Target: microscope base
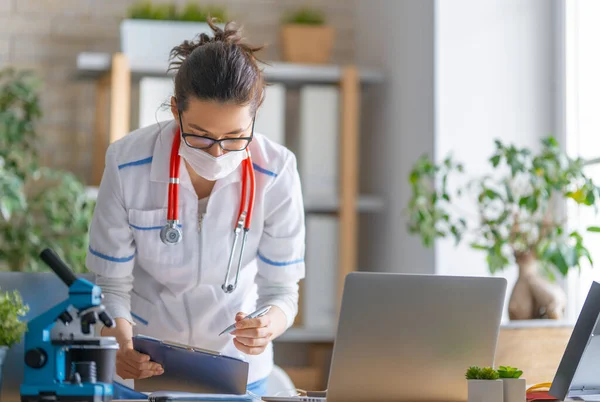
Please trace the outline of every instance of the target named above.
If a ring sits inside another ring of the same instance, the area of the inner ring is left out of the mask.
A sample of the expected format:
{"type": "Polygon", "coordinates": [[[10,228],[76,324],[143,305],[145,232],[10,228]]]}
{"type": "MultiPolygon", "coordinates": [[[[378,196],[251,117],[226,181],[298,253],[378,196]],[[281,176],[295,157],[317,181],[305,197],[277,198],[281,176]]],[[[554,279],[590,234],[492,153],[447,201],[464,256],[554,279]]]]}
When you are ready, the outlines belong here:
{"type": "Polygon", "coordinates": [[[111,396],[94,395],[84,396],[67,396],[45,395],[33,395],[29,396],[21,396],[21,402],[111,402],[114,398],[111,396]]]}

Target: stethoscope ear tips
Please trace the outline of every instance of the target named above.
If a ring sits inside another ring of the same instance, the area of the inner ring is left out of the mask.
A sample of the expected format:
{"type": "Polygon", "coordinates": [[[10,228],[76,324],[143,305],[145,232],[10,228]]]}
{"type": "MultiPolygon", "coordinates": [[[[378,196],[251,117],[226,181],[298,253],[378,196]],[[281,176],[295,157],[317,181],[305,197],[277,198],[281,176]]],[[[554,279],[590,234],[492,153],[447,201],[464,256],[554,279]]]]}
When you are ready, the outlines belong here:
{"type": "Polygon", "coordinates": [[[163,242],[168,245],[172,245],[176,244],[180,242],[182,238],[182,233],[180,229],[173,224],[169,223],[162,228],[160,233],[160,237],[163,242]]]}

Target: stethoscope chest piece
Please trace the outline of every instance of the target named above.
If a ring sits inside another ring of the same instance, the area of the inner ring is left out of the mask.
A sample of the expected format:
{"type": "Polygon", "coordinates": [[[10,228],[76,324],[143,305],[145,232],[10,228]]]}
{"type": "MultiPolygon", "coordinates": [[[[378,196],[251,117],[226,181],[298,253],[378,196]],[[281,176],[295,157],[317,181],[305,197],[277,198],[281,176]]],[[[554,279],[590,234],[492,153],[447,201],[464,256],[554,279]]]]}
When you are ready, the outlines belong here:
{"type": "Polygon", "coordinates": [[[178,226],[176,222],[170,222],[161,229],[160,233],[160,237],[163,243],[170,245],[174,245],[180,243],[182,239],[182,231],[178,226]]]}

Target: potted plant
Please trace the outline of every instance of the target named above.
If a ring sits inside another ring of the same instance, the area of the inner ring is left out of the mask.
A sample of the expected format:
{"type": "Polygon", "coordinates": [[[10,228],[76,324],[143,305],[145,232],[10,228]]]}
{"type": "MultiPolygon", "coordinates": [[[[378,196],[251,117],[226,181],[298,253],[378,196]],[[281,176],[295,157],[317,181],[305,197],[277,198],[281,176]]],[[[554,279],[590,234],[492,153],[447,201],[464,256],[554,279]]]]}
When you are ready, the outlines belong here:
{"type": "Polygon", "coordinates": [[[85,272],[85,259],[88,248],[88,228],[92,217],[94,202],[88,199],[84,185],[71,173],[39,166],[38,150],[43,140],[36,132],[36,124],[41,115],[39,96],[39,81],[33,73],[8,68],[0,71],[0,270],[23,271],[38,271],[44,269],[38,257],[41,245],[51,247],[78,272],[85,272]]]}
{"type": "Polygon", "coordinates": [[[503,383],[503,388],[504,402],[526,402],[526,383],[525,379],[520,378],[523,373],[522,371],[516,368],[508,366],[501,366],[497,369],[499,376],[503,383]]]}
{"type": "Polygon", "coordinates": [[[27,329],[27,325],[20,320],[28,311],[28,307],[23,302],[20,294],[17,290],[12,292],[0,292],[0,381],[0,391],[2,383],[2,371],[3,365],[8,349],[20,342],[27,329]]]}
{"type": "Polygon", "coordinates": [[[334,31],[332,27],[326,25],[324,15],[318,10],[307,8],[303,8],[285,17],[283,23],[281,30],[282,52],[284,61],[296,63],[315,64],[322,64],[330,61],[334,40],[334,31]]]}
{"type": "Polygon", "coordinates": [[[207,22],[212,17],[221,28],[226,21],[226,13],[224,8],[216,6],[200,6],[195,2],[189,2],[182,9],[178,9],[174,4],[154,3],[144,0],[131,5],[126,18],[121,23],[120,27],[121,43],[121,50],[128,58],[131,64],[147,67],[153,65],[161,67],[167,65],[171,50],[186,40],[192,40],[202,33],[211,34],[212,32],[207,22]]]}
{"type": "MultiPolygon", "coordinates": [[[[495,153],[489,158],[493,173],[479,175],[452,190],[449,185],[451,174],[464,172],[464,167],[449,156],[439,164],[435,164],[426,156],[420,157],[409,174],[412,194],[408,207],[409,217],[408,228],[410,232],[418,234],[426,246],[431,246],[436,238],[451,237],[458,243],[468,243],[473,249],[484,251],[490,273],[494,274],[513,264],[517,264],[519,276],[511,294],[508,309],[510,319],[517,320],[546,318],[559,319],[564,316],[566,297],[564,290],[554,282],[557,273],[566,276],[571,268],[580,266],[582,257],[592,263],[588,250],[584,245],[581,233],[567,230],[566,220],[555,207],[568,201],[583,207],[596,206],[600,193],[598,186],[584,172],[584,160],[570,158],[563,152],[554,138],[543,139],[539,152],[496,141],[495,153]],[[457,210],[457,201],[469,196],[474,206],[471,210],[457,210]]],[[[589,226],[588,231],[599,232],[600,228],[589,226]]]]}
{"type": "Polygon", "coordinates": [[[468,382],[468,402],[503,402],[503,383],[499,379],[499,375],[497,371],[490,367],[481,368],[476,366],[468,367],[466,374],[466,378],[468,382]]]}

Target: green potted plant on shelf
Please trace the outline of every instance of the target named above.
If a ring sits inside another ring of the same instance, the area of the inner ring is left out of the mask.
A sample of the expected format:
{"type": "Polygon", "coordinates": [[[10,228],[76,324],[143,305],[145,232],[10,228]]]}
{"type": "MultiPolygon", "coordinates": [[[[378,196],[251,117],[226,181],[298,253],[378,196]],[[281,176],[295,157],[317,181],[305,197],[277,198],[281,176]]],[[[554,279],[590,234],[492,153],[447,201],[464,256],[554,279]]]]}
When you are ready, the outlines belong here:
{"type": "Polygon", "coordinates": [[[42,139],[37,133],[36,124],[41,115],[39,100],[39,81],[32,72],[9,69],[0,70],[0,270],[21,271],[37,271],[45,269],[39,260],[39,250],[44,246],[50,246],[78,272],[85,272],[85,258],[88,246],[88,229],[95,203],[87,198],[85,187],[73,174],[40,166],[38,152],[42,139]]]}
{"type": "Polygon", "coordinates": [[[484,367],[472,366],[467,369],[465,376],[468,382],[468,402],[503,402],[503,383],[499,379],[499,375],[497,371],[490,367],[484,367]]]}
{"type": "Polygon", "coordinates": [[[0,291],[0,378],[0,392],[2,385],[2,373],[4,361],[9,348],[20,342],[27,329],[27,325],[21,320],[28,311],[28,306],[23,303],[21,296],[18,291],[8,292],[4,292],[0,291]]]}
{"type": "Polygon", "coordinates": [[[202,33],[211,34],[212,32],[207,22],[211,18],[222,28],[227,20],[226,9],[215,5],[200,6],[196,1],[191,1],[179,8],[173,3],[155,3],[147,0],[143,0],[133,4],[129,9],[126,17],[120,24],[121,46],[122,52],[128,56],[130,62],[134,65],[146,65],[150,64],[167,67],[171,49],[186,40],[192,40],[202,33]]]}
{"type": "Polygon", "coordinates": [[[502,381],[503,385],[503,390],[504,402],[525,402],[526,398],[526,383],[525,379],[521,378],[523,371],[513,367],[507,366],[500,366],[497,371],[498,371],[499,377],[502,381]]]}
{"type": "Polygon", "coordinates": [[[327,25],[325,19],[324,15],[320,10],[309,8],[302,8],[284,17],[281,32],[282,52],[284,61],[296,63],[315,64],[322,64],[330,61],[334,40],[334,31],[332,27],[327,25]]]}
{"type": "MultiPolygon", "coordinates": [[[[449,156],[437,165],[424,155],[414,165],[409,177],[412,193],[408,206],[408,231],[419,235],[426,246],[432,246],[436,238],[452,237],[457,244],[466,242],[471,247],[484,253],[490,273],[494,274],[514,264],[518,267],[519,277],[512,291],[508,307],[509,316],[513,320],[536,319],[540,318],[559,319],[564,316],[566,296],[562,288],[554,282],[557,273],[565,277],[572,268],[579,268],[582,258],[593,264],[580,232],[567,230],[566,220],[555,207],[570,201],[581,207],[597,207],[600,189],[585,173],[583,160],[570,158],[563,152],[555,139],[550,137],[543,140],[539,151],[508,145],[497,140],[495,152],[489,159],[493,173],[481,173],[468,180],[460,178],[462,186],[453,181],[453,175],[464,174],[464,167],[449,156]],[[460,200],[469,200],[474,206],[459,210],[460,200]]],[[[597,232],[600,228],[589,226],[588,231],[597,232]]]]}

